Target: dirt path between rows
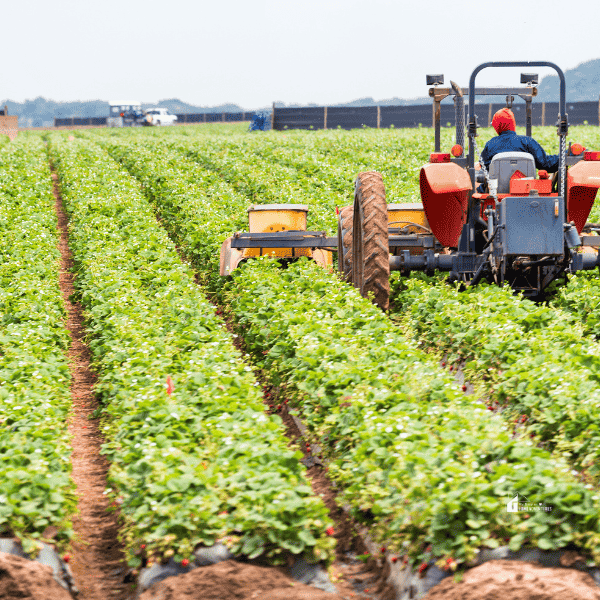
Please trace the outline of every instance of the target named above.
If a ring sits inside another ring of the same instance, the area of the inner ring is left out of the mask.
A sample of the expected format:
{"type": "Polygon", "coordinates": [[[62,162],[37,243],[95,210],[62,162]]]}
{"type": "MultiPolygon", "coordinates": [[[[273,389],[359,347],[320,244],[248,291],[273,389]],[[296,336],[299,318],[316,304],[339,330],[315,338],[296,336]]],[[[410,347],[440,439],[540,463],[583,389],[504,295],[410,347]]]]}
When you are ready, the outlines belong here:
{"type": "Polygon", "coordinates": [[[79,515],[74,520],[75,539],[69,559],[76,586],[80,591],[77,600],[93,600],[124,599],[128,597],[128,585],[124,581],[127,569],[122,546],[117,540],[118,524],[116,513],[107,512],[109,502],[104,494],[109,464],[99,452],[104,441],[99,431],[99,420],[89,418],[99,404],[92,387],[96,379],[90,367],[90,351],[85,342],[82,310],[80,304],[71,302],[70,297],[74,290],[72,273],[73,259],[68,243],[68,218],[64,209],[57,184],[57,176],[53,171],[54,191],[60,236],[59,249],[61,254],[60,285],[67,314],[66,327],[70,333],[72,342],[68,354],[72,383],[71,388],[73,412],[69,425],[69,430],[72,436],[72,477],[77,487],[79,515]]]}

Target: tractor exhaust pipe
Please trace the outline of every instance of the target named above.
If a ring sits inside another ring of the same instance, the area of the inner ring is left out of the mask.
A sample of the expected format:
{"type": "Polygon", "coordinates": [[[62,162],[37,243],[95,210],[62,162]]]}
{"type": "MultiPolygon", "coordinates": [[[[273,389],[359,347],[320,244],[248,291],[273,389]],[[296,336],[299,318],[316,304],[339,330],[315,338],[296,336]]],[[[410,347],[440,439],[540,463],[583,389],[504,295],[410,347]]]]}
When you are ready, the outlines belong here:
{"type": "Polygon", "coordinates": [[[463,150],[461,157],[464,157],[465,141],[465,108],[462,88],[459,87],[454,81],[450,81],[452,88],[455,93],[454,97],[455,111],[456,135],[456,144],[460,145],[463,150]]]}

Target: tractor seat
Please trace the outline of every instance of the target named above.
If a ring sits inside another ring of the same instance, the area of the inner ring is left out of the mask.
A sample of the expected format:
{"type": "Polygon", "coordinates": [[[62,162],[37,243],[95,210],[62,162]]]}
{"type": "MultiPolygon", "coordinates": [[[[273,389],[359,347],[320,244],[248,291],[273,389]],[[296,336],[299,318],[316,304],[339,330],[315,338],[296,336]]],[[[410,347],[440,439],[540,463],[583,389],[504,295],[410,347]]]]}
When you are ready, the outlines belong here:
{"type": "Polygon", "coordinates": [[[521,172],[525,178],[535,178],[536,173],[534,157],[529,153],[513,151],[515,152],[505,152],[496,154],[492,159],[489,170],[489,178],[498,180],[497,192],[500,194],[506,194],[510,192],[510,182],[511,178],[517,170],[521,172]]]}

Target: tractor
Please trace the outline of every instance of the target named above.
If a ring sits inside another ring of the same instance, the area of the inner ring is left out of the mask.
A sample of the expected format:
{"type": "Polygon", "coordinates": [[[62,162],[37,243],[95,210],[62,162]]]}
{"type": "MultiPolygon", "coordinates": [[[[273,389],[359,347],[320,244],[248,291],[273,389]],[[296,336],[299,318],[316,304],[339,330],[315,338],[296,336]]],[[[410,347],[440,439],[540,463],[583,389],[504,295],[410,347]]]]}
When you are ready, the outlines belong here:
{"type": "Polygon", "coordinates": [[[281,225],[277,210],[298,210],[296,205],[279,205],[271,219],[250,227],[250,233],[238,233],[224,242],[221,254],[221,275],[228,275],[242,260],[264,253],[292,259],[302,254],[313,258],[325,266],[331,265],[331,251],[337,251],[339,269],[347,281],[384,310],[389,306],[389,277],[391,271],[449,272],[449,280],[471,287],[482,280],[507,286],[531,299],[541,299],[551,283],[579,270],[600,266],[597,249],[600,245],[600,235],[581,235],[595,228],[586,223],[600,185],[600,152],[588,152],[578,144],[567,145],[568,126],[564,73],[554,62],[490,62],[479,65],[471,74],[468,91],[451,82],[453,88],[439,88],[444,76],[431,75],[426,78],[434,101],[435,150],[420,171],[421,204],[387,204],[382,176],[376,172],[359,173],[355,182],[354,203],[339,212],[337,238],[327,238],[324,232],[306,232],[304,227],[281,225]],[[493,156],[488,173],[480,158],[476,140],[478,127],[474,101],[477,95],[506,95],[508,107],[516,95],[525,100],[527,109],[526,133],[531,137],[531,100],[536,94],[537,74],[521,74],[522,88],[475,88],[477,73],[488,67],[552,67],[560,78],[560,95],[557,128],[559,139],[559,168],[554,180],[541,170],[537,178],[534,160],[529,153],[507,152],[493,156]],[[440,152],[440,100],[454,94],[456,113],[456,143],[449,154],[440,152]],[[469,95],[467,135],[469,143],[468,155],[464,156],[464,93],[469,95]],[[479,184],[484,184],[485,193],[476,191],[479,184]],[[581,252],[582,246],[592,251],[581,252]]]}

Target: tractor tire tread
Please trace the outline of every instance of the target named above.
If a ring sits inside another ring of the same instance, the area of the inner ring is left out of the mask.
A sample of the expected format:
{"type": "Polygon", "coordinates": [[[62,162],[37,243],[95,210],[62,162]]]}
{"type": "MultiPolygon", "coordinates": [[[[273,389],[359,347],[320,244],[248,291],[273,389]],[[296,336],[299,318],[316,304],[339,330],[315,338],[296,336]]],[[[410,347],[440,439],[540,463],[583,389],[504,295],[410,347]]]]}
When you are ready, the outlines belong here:
{"type": "Polygon", "coordinates": [[[354,284],[365,298],[372,293],[374,303],[385,311],[389,306],[389,245],[387,204],[385,198],[385,189],[381,174],[377,172],[365,172],[359,174],[356,181],[354,212],[354,237],[353,264],[354,284]],[[362,265],[358,263],[362,256],[362,265]],[[357,229],[358,222],[360,231],[357,229]],[[360,252],[355,251],[360,248],[360,252]]]}

